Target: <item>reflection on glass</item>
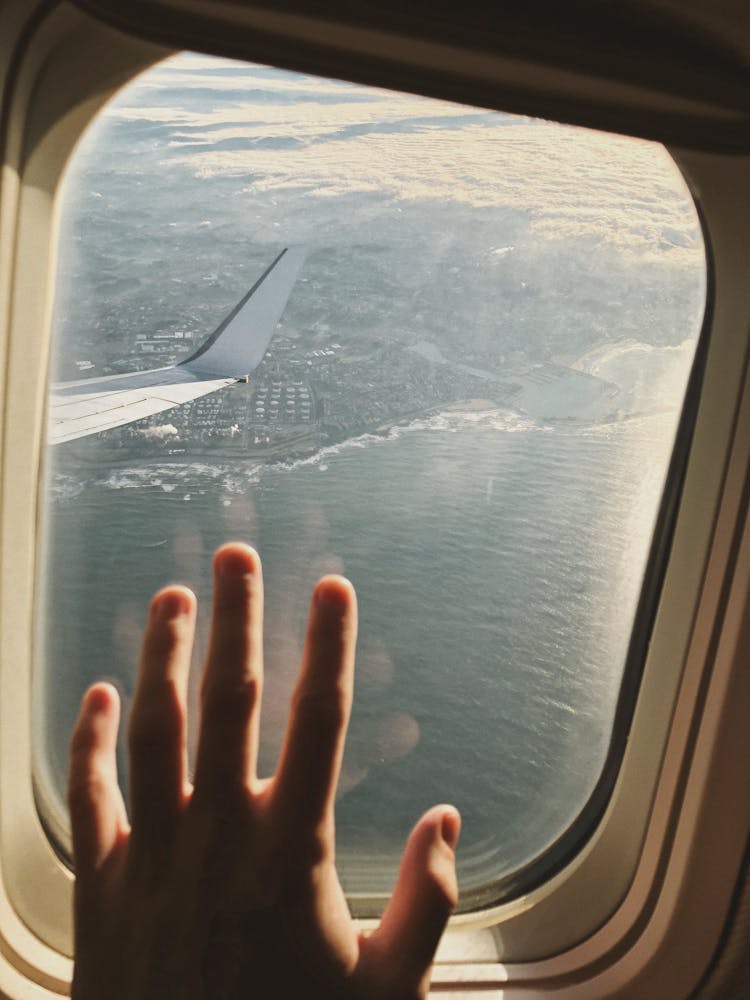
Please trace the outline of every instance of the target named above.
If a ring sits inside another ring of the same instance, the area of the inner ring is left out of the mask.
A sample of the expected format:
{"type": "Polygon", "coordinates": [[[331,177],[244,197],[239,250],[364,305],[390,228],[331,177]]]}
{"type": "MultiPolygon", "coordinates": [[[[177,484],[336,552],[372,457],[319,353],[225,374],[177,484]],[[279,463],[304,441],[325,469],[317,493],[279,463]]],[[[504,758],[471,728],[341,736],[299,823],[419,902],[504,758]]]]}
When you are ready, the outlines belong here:
{"type": "Polygon", "coordinates": [[[190,584],[201,602],[191,703],[206,642],[210,555],[217,544],[234,537],[255,543],[264,559],[267,594],[267,682],[263,712],[262,766],[272,772],[298,662],[309,591],[321,572],[345,572],[358,589],[362,618],[355,705],[338,802],[338,842],[345,886],[356,896],[388,890],[405,834],[422,810],[437,801],[455,802],[465,818],[458,863],[464,896],[528,862],[561,834],[587,801],[605,759],[643,569],[706,293],[704,251],[694,207],[674,165],[660,146],[265,68],[185,55],[161,64],[123,91],[84,138],[67,182],[55,313],[54,380],[165,366],[190,355],[286,245],[306,244],[309,253],[267,352],[248,384],[240,384],[137,423],[48,449],[35,673],[35,762],[38,799],[48,827],[66,844],[64,792],[68,736],[83,689],[102,675],[116,681],[128,709],[148,597],[170,579],[190,584]]]}

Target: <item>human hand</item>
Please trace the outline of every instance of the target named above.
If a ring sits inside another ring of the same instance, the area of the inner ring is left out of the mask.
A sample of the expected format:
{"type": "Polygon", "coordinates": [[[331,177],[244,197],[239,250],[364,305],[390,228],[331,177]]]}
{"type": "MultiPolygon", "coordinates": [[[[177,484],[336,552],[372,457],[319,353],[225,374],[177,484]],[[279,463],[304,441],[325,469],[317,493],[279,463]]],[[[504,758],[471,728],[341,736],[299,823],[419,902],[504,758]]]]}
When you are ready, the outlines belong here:
{"type": "Polygon", "coordinates": [[[377,929],[367,937],[357,932],[336,873],[334,853],[334,799],[351,705],[357,622],[356,597],[349,581],[332,575],[319,580],[311,602],[303,659],[276,776],[259,780],[256,769],[262,683],[263,588],[259,556],[250,547],[231,542],[215,555],[212,629],[201,691],[201,720],[193,788],[187,779],[186,694],[196,612],[195,595],[179,585],[163,589],[152,600],[128,731],[132,827],[118,786],[115,755],[120,703],[113,687],[97,683],[86,693],[72,738],[69,795],[76,874],[74,901],[75,945],[73,1000],[265,1000],[272,998],[339,998],[408,1000],[426,997],[433,955],[457,897],[454,850],[461,826],[457,810],[436,805],[418,821],[406,845],[395,890],[377,929]]]}

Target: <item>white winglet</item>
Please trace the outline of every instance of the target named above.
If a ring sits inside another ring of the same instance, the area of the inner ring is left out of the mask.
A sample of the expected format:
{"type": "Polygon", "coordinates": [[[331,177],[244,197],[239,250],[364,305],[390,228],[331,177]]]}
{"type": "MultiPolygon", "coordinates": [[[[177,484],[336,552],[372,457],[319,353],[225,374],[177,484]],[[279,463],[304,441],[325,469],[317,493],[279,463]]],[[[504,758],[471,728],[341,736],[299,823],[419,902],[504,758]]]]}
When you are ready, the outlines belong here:
{"type": "Polygon", "coordinates": [[[49,403],[48,443],[57,444],[123,425],[210,393],[238,381],[246,381],[262,359],[288,300],[306,254],[305,248],[295,247],[283,250],[245,296],[200,348],[183,363],[163,368],[58,384],[51,388],[49,403]]]}
{"type": "Polygon", "coordinates": [[[258,367],[285,307],[306,255],[306,247],[291,247],[283,250],[238,304],[200,348],[179,366],[203,375],[244,377],[258,367]]]}

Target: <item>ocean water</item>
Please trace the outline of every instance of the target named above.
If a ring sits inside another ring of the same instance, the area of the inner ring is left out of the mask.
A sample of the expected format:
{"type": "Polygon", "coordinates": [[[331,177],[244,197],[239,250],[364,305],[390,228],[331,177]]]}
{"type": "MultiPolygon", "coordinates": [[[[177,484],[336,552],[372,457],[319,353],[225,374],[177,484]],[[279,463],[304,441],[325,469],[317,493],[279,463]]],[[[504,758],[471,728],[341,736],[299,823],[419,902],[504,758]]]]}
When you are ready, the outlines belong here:
{"type": "Polygon", "coordinates": [[[321,572],[346,572],[358,590],[361,618],[355,702],[337,806],[339,848],[345,885],[353,892],[385,890],[391,882],[405,835],[422,811],[438,801],[454,802],[464,815],[459,864],[463,888],[472,888],[529,860],[561,833],[585,803],[604,763],[663,468],[643,463],[673,432],[674,416],[659,415],[597,426],[550,426],[500,412],[448,413],[334,446],[296,463],[145,462],[99,470],[59,465],[50,482],[53,531],[48,535],[44,600],[44,684],[40,686],[42,774],[62,802],[67,745],[79,698],[89,683],[103,676],[115,681],[127,706],[132,694],[139,639],[149,595],[170,579],[192,585],[202,605],[193,673],[192,705],[207,633],[210,554],[224,539],[239,538],[255,544],[263,557],[266,586],[266,677],[261,758],[263,773],[272,773],[298,662],[310,589],[321,572]]]}

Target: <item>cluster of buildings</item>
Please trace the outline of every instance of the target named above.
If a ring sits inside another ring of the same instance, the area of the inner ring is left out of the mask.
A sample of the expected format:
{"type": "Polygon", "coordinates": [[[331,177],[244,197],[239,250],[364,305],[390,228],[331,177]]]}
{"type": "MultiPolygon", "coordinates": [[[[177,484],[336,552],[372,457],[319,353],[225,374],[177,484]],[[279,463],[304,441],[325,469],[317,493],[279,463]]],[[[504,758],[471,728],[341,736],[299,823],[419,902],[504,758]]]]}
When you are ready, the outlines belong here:
{"type": "Polygon", "coordinates": [[[447,365],[433,365],[405,350],[401,344],[381,344],[371,355],[344,351],[319,358],[312,372],[320,422],[331,439],[341,439],[351,434],[380,429],[462,400],[487,396],[495,387],[488,387],[486,381],[447,365]]]}
{"type": "Polygon", "coordinates": [[[296,378],[287,382],[277,377],[255,385],[251,417],[254,422],[261,424],[265,423],[308,424],[313,420],[313,401],[311,387],[304,380],[296,378]]]}
{"type": "MultiPolygon", "coordinates": [[[[186,355],[193,350],[193,334],[188,331],[172,331],[168,332],[159,332],[149,336],[145,334],[136,334],[135,349],[137,355],[186,355]]],[[[159,363],[168,363],[162,357],[159,363]]]]}
{"type": "MultiPolygon", "coordinates": [[[[263,360],[249,380],[130,425],[106,433],[112,446],[182,453],[204,445],[234,452],[295,455],[367,431],[379,431],[391,425],[462,400],[489,396],[494,391],[491,383],[476,377],[462,365],[435,364],[393,340],[346,347],[334,342],[304,346],[300,337],[289,337],[280,330],[263,360]]],[[[175,355],[187,356],[194,350],[193,335],[183,331],[136,336],[136,362],[150,368],[173,363],[175,355]]]]}

